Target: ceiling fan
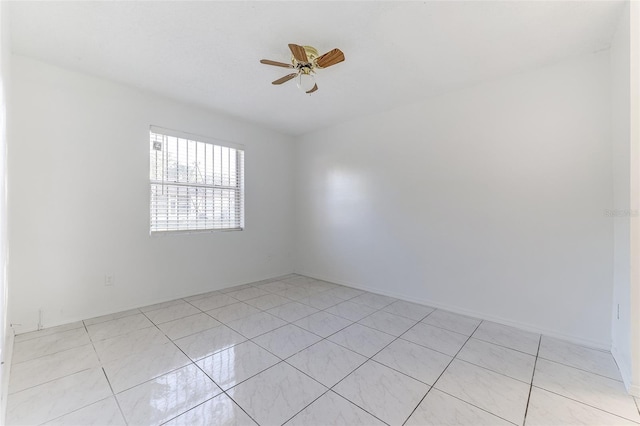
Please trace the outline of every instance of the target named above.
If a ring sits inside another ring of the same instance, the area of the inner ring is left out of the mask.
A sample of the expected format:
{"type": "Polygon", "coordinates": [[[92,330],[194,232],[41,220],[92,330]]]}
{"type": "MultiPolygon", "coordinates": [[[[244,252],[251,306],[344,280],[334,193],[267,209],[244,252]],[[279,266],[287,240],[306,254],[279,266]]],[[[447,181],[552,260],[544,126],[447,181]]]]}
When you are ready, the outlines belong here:
{"type": "Polygon", "coordinates": [[[297,84],[300,89],[310,94],[318,90],[314,76],[316,70],[326,68],[341,62],[345,60],[343,52],[336,48],[320,56],[314,47],[308,46],[302,46],[294,44],[288,44],[292,54],[291,64],[264,59],[259,61],[264,64],[295,69],[296,71],[272,82],[275,85],[279,85],[297,77],[297,84]]]}

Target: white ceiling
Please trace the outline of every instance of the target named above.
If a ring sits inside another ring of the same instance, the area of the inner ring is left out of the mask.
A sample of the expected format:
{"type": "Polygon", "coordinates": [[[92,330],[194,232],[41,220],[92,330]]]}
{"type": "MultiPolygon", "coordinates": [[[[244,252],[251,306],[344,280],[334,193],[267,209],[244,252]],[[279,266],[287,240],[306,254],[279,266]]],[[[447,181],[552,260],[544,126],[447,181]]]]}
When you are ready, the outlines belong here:
{"type": "Polygon", "coordinates": [[[118,81],[265,125],[288,134],[298,135],[361,115],[382,111],[481,81],[554,62],[566,57],[608,48],[623,4],[605,1],[503,2],[476,1],[468,2],[243,2],[55,2],[14,2],[11,6],[12,43],[14,52],[78,71],[118,81]],[[287,69],[262,65],[258,61],[263,58],[286,62],[290,60],[287,43],[313,45],[322,53],[338,46],[345,53],[346,61],[317,73],[319,91],[312,95],[301,93],[293,81],[274,87],[270,82],[288,73],[287,69]]]}

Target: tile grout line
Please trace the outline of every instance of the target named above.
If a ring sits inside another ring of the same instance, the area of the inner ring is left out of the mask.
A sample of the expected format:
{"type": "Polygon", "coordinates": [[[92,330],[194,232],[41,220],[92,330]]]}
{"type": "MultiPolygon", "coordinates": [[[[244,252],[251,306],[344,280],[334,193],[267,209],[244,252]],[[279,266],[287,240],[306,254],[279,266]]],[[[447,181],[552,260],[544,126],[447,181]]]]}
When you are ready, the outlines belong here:
{"type": "MultiPolygon", "coordinates": [[[[275,354],[274,354],[266,348],[264,348],[256,342],[253,340],[256,338],[276,330],[290,324],[291,325],[298,327],[308,332],[309,332],[311,331],[305,329],[298,326],[292,322],[288,322],[284,325],[256,336],[252,338],[247,338],[246,336],[242,336],[248,339],[244,342],[249,341],[250,341],[258,346],[262,348],[266,351],[270,353],[277,358],[281,360],[280,361],[273,365],[263,370],[258,372],[242,381],[242,382],[236,384],[232,387],[235,387],[241,384],[263,372],[283,362],[292,367],[301,373],[313,380],[317,382],[328,390],[324,392],[310,403],[308,404],[304,407],[292,417],[287,420],[288,421],[300,412],[307,408],[310,405],[323,395],[330,391],[333,387],[329,388],[312,377],[303,371],[300,370],[296,367],[287,362],[286,359],[290,358],[301,351],[306,349],[311,346],[315,345],[315,344],[320,342],[323,340],[328,340],[328,336],[329,337],[337,333],[354,324],[358,323],[358,324],[379,332],[383,332],[381,330],[378,330],[374,328],[366,326],[363,324],[359,324],[356,320],[356,322],[347,319],[351,323],[339,330],[331,334],[326,337],[318,336],[322,339],[312,345],[310,345],[304,348],[288,357],[284,359],[281,358],[275,354]]],[[[214,382],[213,383],[217,385],[213,379],[203,370],[201,369],[199,365],[184,353],[181,348],[177,346],[173,339],[169,338],[160,328],[159,330],[158,324],[154,323],[146,314],[146,312],[141,312],[155,327],[169,339],[177,348],[179,350],[188,358],[189,358],[191,364],[193,364],[201,371],[210,379],[214,382]]],[[[397,340],[401,336],[399,336],[394,339],[388,344],[381,349],[370,357],[366,359],[363,363],[351,372],[349,374],[361,367],[362,365],[370,360],[377,363],[378,362],[372,359],[378,353],[383,350],[392,343],[397,340]]],[[[394,302],[390,303],[381,307],[357,321],[359,321],[378,312],[387,312],[382,310],[394,302]]],[[[224,390],[218,386],[219,389],[226,395],[230,398],[246,413],[246,411],[238,404],[227,393],[228,389],[224,390]]],[[[430,312],[426,315],[419,321],[418,321],[411,327],[409,328],[413,328],[416,325],[437,310],[435,310],[434,308],[434,310],[430,312]]],[[[202,309],[197,307],[198,306],[193,306],[198,309],[203,313],[208,314],[206,315],[211,316],[206,311],[202,311],[202,309]]],[[[176,417],[177,417],[189,411],[196,407],[192,407],[184,412],[177,415],[176,417]]],[[[345,349],[353,352],[354,351],[350,349],[331,341],[330,342],[338,345],[345,348],[345,349]]],[[[361,407],[359,408],[363,409],[363,410],[376,418],[379,418],[361,407]]],[[[403,373],[398,371],[398,373],[402,374],[415,380],[418,380],[414,378],[403,373]]],[[[163,374],[168,374],[169,372],[174,371],[180,368],[181,368],[185,367],[183,366],[163,374]]],[[[154,377],[142,383],[145,383],[150,381],[156,378],[157,377],[154,377]]],[[[349,402],[359,407],[359,406],[352,401],[351,401],[347,399],[349,402]]],[[[220,324],[228,327],[228,325],[222,322],[220,322],[220,324]]],[[[341,394],[336,394],[338,395],[343,398],[344,398],[341,394]]],[[[248,413],[246,414],[255,421],[248,413]]],[[[316,309],[318,309],[310,305],[306,305],[312,307],[316,309]]],[[[320,310],[317,312],[323,312],[324,310],[320,310]]],[[[332,306],[325,308],[325,310],[331,307],[332,306]]],[[[245,301],[239,301],[245,303],[247,302],[245,301]]],[[[262,312],[266,312],[265,310],[261,310],[262,312]]],[[[197,334],[198,333],[194,333],[190,335],[197,334]]],[[[396,372],[398,370],[392,369],[396,372]]],[[[215,353],[218,353],[222,351],[219,351],[215,353]]],[[[256,308],[260,310],[261,309],[256,307],[256,308]]],[[[216,398],[214,397],[213,397],[209,399],[216,398]]],[[[180,319],[179,317],[178,319],[174,319],[176,320],[180,319]]],[[[310,332],[313,334],[316,334],[312,332],[310,332]]],[[[390,367],[385,366],[385,367],[390,368],[390,367]]],[[[137,386],[141,384],[137,384],[136,386],[137,386]]],[[[302,302],[297,302],[300,303],[304,303],[302,302]]],[[[384,332],[382,333],[389,334],[384,332]]],[[[203,359],[207,357],[202,358],[203,359]]],[[[159,377],[163,375],[158,376],[159,377]]],[[[262,296],[257,296],[260,297],[262,296]]],[[[353,296],[356,297],[358,296],[353,296]]],[[[247,299],[250,300],[252,299],[247,299]]],[[[190,302],[185,302],[188,303],[190,302]]],[[[228,306],[230,305],[225,305],[228,306]]],[[[375,309],[377,308],[372,308],[375,309]]],[[[171,321],[166,321],[169,322],[171,321]]],[[[210,356],[212,355],[207,355],[210,356]]],[[[349,375],[345,376],[346,377],[349,375]]]]}
{"type": "MultiPolygon", "coordinates": [[[[25,340],[23,341],[25,342],[36,339],[49,337],[59,333],[63,333],[81,329],[83,328],[88,338],[89,342],[68,348],[23,361],[16,363],[17,364],[53,355],[70,350],[91,344],[94,352],[99,363],[99,366],[109,386],[111,392],[111,396],[99,400],[83,406],[71,411],[64,413],[56,418],[47,420],[47,421],[51,421],[77,411],[87,407],[110,397],[114,398],[121,414],[126,423],[128,422],[123,412],[110,381],[102,364],[103,363],[99,356],[95,347],[95,343],[88,331],[88,329],[85,320],[80,320],[81,325],[71,329],[44,335],[25,340]]],[[[143,327],[138,329],[129,331],[125,333],[105,338],[99,340],[107,340],[113,338],[124,336],[128,334],[142,329],[154,327],[164,334],[164,332],[159,329],[158,325],[154,322],[143,312],[139,308],[135,308],[138,312],[124,317],[111,319],[90,325],[95,325],[128,317],[129,316],[141,314],[148,320],[150,321],[151,325],[147,327],[143,327]]],[[[40,384],[29,387],[29,389],[57,380],[79,373],[90,370],[91,368],[80,370],[40,384]]],[[[141,384],[146,383],[156,378],[185,366],[182,366],[145,381],[122,391],[123,392],[141,384]]],[[[177,347],[177,345],[165,334],[169,341],[177,347]]],[[[190,363],[194,364],[196,363],[187,356],[189,359],[190,363]]],[[[199,310],[209,316],[211,316],[197,307],[199,310]]],[[[178,347],[179,350],[186,356],[182,350],[178,347]]],[[[181,299],[173,299],[176,300],[183,300],[181,299]]],[[[163,309],[162,307],[157,309],[163,309]]],[[[220,324],[224,324],[221,321],[220,324]]]]}
{"type": "Polygon", "coordinates": [[[533,373],[532,371],[531,382],[529,392],[527,399],[523,421],[523,425],[525,425],[530,402],[533,385],[537,364],[537,363],[539,356],[540,348],[542,339],[542,335],[540,335],[538,346],[535,359],[534,362],[533,373]]]}
{"type": "Polygon", "coordinates": [[[246,412],[244,408],[239,405],[227,392],[227,390],[222,389],[209,374],[202,369],[197,363],[197,362],[191,359],[174,341],[170,339],[173,344],[188,358],[190,359],[191,363],[208,378],[212,381],[212,383],[220,389],[221,393],[212,397],[193,407],[183,412],[178,414],[171,419],[167,420],[167,422],[163,422],[163,424],[176,418],[194,409],[198,406],[203,404],[223,394],[230,399],[250,418],[257,424],[258,423],[250,414],[246,412]]]}
{"type": "MultiPolygon", "coordinates": [[[[294,356],[298,353],[316,344],[329,339],[327,338],[347,328],[356,323],[356,322],[346,319],[351,322],[351,323],[344,327],[325,337],[318,335],[317,334],[298,326],[292,322],[288,322],[284,325],[275,329],[261,334],[252,338],[248,338],[248,340],[262,348],[274,356],[281,360],[273,365],[257,373],[237,384],[232,387],[235,387],[268,370],[272,368],[281,363],[284,363],[304,375],[308,377],[322,386],[327,389],[327,390],[297,412],[291,417],[286,420],[283,424],[289,421],[312,404],[321,397],[333,389],[325,385],[305,372],[299,369],[295,366],[286,361],[288,359],[294,356]],[[263,335],[269,333],[287,325],[292,325],[300,328],[321,338],[320,340],[304,348],[288,357],[284,359],[273,353],[266,348],[263,347],[252,340],[263,335]]],[[[335,393],[339,396],[343,398],[362,409],[369,414],[378,419],[379,418],[351,401],[345,398],[342,395],[335,393]]],[[[352,373],[369,360],[370,359],[366,359],[363,363],[347,375],[347,376],[352,373]]],[[[372,315],[382,309],[381,308],[368,315],[372,315]]],[[[333,342],[329,341],[342,347],[343,346],[333,342]]],[[[357,353],[348,348],[344,348],[351,351],[357,353]]],[[[324,312],[324,310],[320,310],[317,312],[324,312]]],[[[384,420],[383,423],[388,424],[384,420]]],[[[341,319],[342,317],[337,316],[341,319]]],[[[235,403],[240,406],[237,402],[235,403]]],[[[297,303],[302,303],[301,301],[297,303]]],[[[307,316],[314,315],[311,314],[307,316]]]]}
{"type": "MultiPolygon", "coordinates": [[[[184,414],[205,403],[223,394],[228,398],[232,400],[234,404],[235,404],[252,420],[257,424],[259,424],[250,414],[246,412],[244,408],[233,399],[227,392],[228,388],[227,390],[222,389],[210,375],[205,371],[197,364],[197,361],[195,361],[184,352],[181,347],[176,344],[175,341],[168,336],[162,331],[158,325],[154,323],[154,325],[160,332],[164,334],[164,335],[178,350],[184,354],[184,356],[188,358],[190,362],[190,364],[194,366],[200,371],[219,389],[220,389],[221,393],[218,394],[213,396],[202,402],[192,407],[187,410],[177,414],[176,416],[162,423],[163,424],[169,422],[174,419],[184,414]]],[[[221,325],[226,327],[230,329],[227,325],[220,321],[216,320],[216,321],[220,322],[221,325]]],[[[169,371],[168,373],[163,374],[167,374],[178,369],[186,367],[185,365],[174,370],[169,371]]],[[[212,315],[210,315],[203,311],[204,314],[211,316],[212,315]]],[[[236,346],[241,343],[236,344],[231,347],[236,346]]],[[[197,334],[198,333],[194,333],[189,335],[192,336],[193,334],[197,334]]],[[[161,375],[157,377],[161,377],[163,375],[161,375]]],[[[201,309],[199,308],[196,306],[197,309],[201,309]]],[[[212,329],[208,329],[206,330],[210,330],[212,329]]],[[[215,328],[217,327],[212,327],[215,328]]],[[[243,343],[245,342],[240,342],[243,343]]],[[[145,383],[147,382],[142,382],[145,383]]],[[[140,385],[135,385],[138,386],[140,385]]]]}
{"type": "MultiPolygon", "coordinates": [[[[253,299],[265,296],[272,295],[283,297],[289,299],[285,296],[279,295],[274,292],[267,290],[262,289],[256,285],[251,285],[251,283],[248,283],[244,286],[250,286],[247,288],[257,288],[267,293],[263,295],[250,298],[246,300],[242,300],[236,299],[238,301],[230,304],[210,309],[206,311],[194,305],[188,301],[184,300],[184,298],[174,300],[181,300],[186,303],[194,307],[200,311],[200,313],[203,313],[219,322],[219,325],[222,325],[230,329],[236,331],[230,327],[224,322],[219,320],[207,312],[209,311],[231,305],[237,303],[244,303],[257,309],[261,312],[266,313],[286,322],[287,323],[283,325],[274,329],[248,339],[245,341],[250,341],[255,344],[262,348],[268,352],[271,353],[267,348],[264,348],[255,342],[254,339],[263,335],[277,330],[285,326],[290,324],[294,326],[299,327],[299,326],[292,321],[289,321],[267,312],[268,310],[273,309],[279,306],[290,303],[299,303],[313,308],[314,309],[318,309],[318,312],[326,312],[327,314],[336,315],[326,311],[331,308],[342,303],[346,302],[358,297],[363,294],[372,294],[377,295],[376,293],[364,292],[359,295],[353,296],[348,299],[342,299],[341,297],[337,297],[342,300],[337,303],[327,307],[323,309],[319,309],[312,305],[306,303],[301,300],[303,300],[311,298],[315,296],[321,295],[332,290],[340,287],[339,285],[330,289],[326,289],[315,292],[311,295],[297,300],[289,298],[290,302],[285,302],[284,304],[275,306],[267,309],[263,309],[246,302],[253,299]]],[[[298,353],[305,350],[314,345],[324,340],[328,340],[328,338],[338,333],[354,324],[358,324],[376,331],[384,333],[389,334],[384,331],[359,323],[364,319],[379,312],[385,312],[392,315],[397,315],[398,317],[405,318],[404,316],[383,310],[392,304],[401,299],[396,299],[392,302],[379,308],[373,308],[377,310],[356,321],[353,321],[347,318],[341,317],[337,315],[339,318],[343,318],[351,322],[350,324],[331,334],[326,337],[318,336],[322,339],[302,349],[291,355],[286,358],[281,358],[273,353],[280,361],[268,368],[246,379],[242,382],[234,385],[234,387],[238,385],[275,366],[282,362],[292,367],[306,376],[317,382],[318,381],[304,372],[291,365],[287,360],[298,353]]],[[[327,390],[299,411],[286,421],[289,421],[307,408],[320,398],[325,395],[331,391],[336,392],[332,390],[341,382],[347,377],[360,368],[369,361],[372,361],[382,365],[408,377],[423,383],[427,384],[409,375],[395,369],[387,366],[373,359],[375,356],[399,339],[406,333],[413,328],[419,323],[423,323],[424,320],[432,314],[441,309],[435,309],[418,321],[408,329],[398,336],[394,336],[395,338],[381,349],[375,353],[370,357],[366,357],[365,356],[366,360],[356,368],[335,384],[329,388],[323,385],[327,390]]],[[[473,363],[464,360],[457,357],[461,351],[471,338],[476,338],[472,336],[484,321],[481,320],[480,324],[478,324],[471,335],[467,337],[467,339],[451,360],[431,386],[427,392],[422,398],[418,404],[413,410],[409,416],[404,422],[405,424],[415,411],[424,400],[428,394],[435,386],[438,381],[450,366],[453,361],[457,359],[487,370],[508,377],[512,378],[502,373],[497,372],[485,367],[477,365],[473,363]]],[[[534,366],[529,392],[525,413],[524,421],[526,424],[526,418],[528,411],[532,390],[534,386],[533,383],[533,379],[535,375],[535,371],[537,366],[537,361],[539,358],[565,366],[571,368],[596,375],[600,377],[606,378],[611,380],[618,381],[618,380],[596,373],[566,364],[559,362],[547,359],[539,356],[541,343],[542,335],[540,335],[538,344],[538,348],[537,352],[535,356],[534,366]]],[[[150,321],[152,325],[167,337],[169,341],[173,343],[175,347],[179,350],[189,359],[189,363],[194,365],[208,377],[212,379],[196,364],[197,360],[193,360],[189,357],[186,354],[179,346],[160,329],[156,323],[150,320],[146,313],[136,309],[140,312],[137,312],[141,314],[150,321]]],[[[97,356],[101,366],[104,375],[110,387],[112,395],[115,399],[119,409],[124,419],[124,416],[122,410],[113,390],[113,388],[107,376],[106,377],[106,372],[102,366],[102,362],[100,358],[97,354],[95,343],[89,334],[89,336],[89,341],[92,345],[93,349],[97,356]]],[[[171,419],[166,421],[170,421],[174,418],[178,417],[183,414],[201,405],[223,393],[242,409],[248,416],[249,414],[227,394],[227,391],[223,390],[218,386],[221,391],[221,393],[200,403],[177,415],[171,419]]],[[[550,392],[560,396],[561,397],[569,399],[593,408],[605,412],[609,412],[576,400],[567,397],[563,395],[557,394],[555,392],[549,391],[550,392]]],[[[512,350],[513,350],[530,355],[532,355],[518,350],[481,339],[477,339],[482,341],[512,350]]],[[[44,357],[68,350],[74,349],[83,346],[82,345],[71,348],[69,348],[50,354],[48,354],[41,356],[44,357]]],[[[428,325],[452,332],[457,333],[456,331],[451,330],[431,324],[426,324],[428,325]]],[[[476,407],[475,405],[454,396],[450,394],[450,396],[470,405],[476,407]]],[[[633,400],[636,407],[640,412],[640,404],[638,400],[634,398],[633,400]]],[[[337,393],[335,394],[344,399],[350,403],[358,406],[357,404],[337,393]]],[[[352,352],[357,353],[351,349],[329,340],[330,342],[338,345],[352,352]]],[[[138,330],[134,330],[120,335],[110,337],[108,338],[112,338],[124,336],[130,333],[138,330]]],[[[81,322],[88,336],[88,331],[87,326],[83,319],[81,322]]],[[[35,337],[31,339],[24,340],[25,342],[42,337],[46,337],[50,335],[44,335],[46,336],[35,337]]],[[[414,342],[410,342],[419,346],[434,350],[434,349],[418,344],[414,342]]],[[[72,329],[61,331],[60,333],[67,331],[75,330],[82,327],[77,327],[72,329]]],[[[185,317],[180,317],[166,322],[176,321],[185,317]]],[[[82,409],[83,407],[64,414],[61,417],[75,411],[82,409]]],[[[351,302],[354,303],[372,308],[371,306],[366,305],[356,302],[351,302]]],[[[191,336],[200,332],[196,332],[179,338],[191,336]]],[[[91,325],[96,325],[105,322],[112,321],[111,320],[107,320],[91,325]]],[[[296,322],[303,318],[313,315],[313,313],[304,317],[296,319],[296,322]]],[[[495,416],[495,414],[491,413],[490,412],[479,407],[478,408],[495,416]]],[[[268,282],[264,283],[265,284],[272,282],[276,282],[279,280],[275,279],[268,282]]],[[[145,383],[163,375],[160,375],[142,383],[145,383]]],[[[310,331],[300,327],[300,328],[304,330],[313,334],[317,334],[310,331]]],[[[613,413],[608,413],[619,417],[626,418],[613,413]]],[[[377,417],[367,411],[363,409],[364,411],[377,418],[377,417]]],[[[226,295],[231,291],[226,293],[220,293],[220,295],[226,295]]],[[[162,308],[158,308],[147,312],[151,312],[162,308]]],[[[218,326],[204,330],[204,331],[212,329],[218,326]]],[[[299,288],[307,288],[305,285],[299,288]]],[[[233,299],[235,299],[233,296],[227,296],[233,299]]],[[[167,303],[172,301],[162,302],[163,303],[167,303]]],[[[389,296],[380,295],[384,297],[388,297],[389,296]]],[[[52,336],[58,333],[52,333],[52,336]]],[[[249,417],[256,421],[250,415],[249,417]]],[[[423,306],[427,306],[419,304],[417,305],[423,306]]],[[[170,306],[164,307],[166,308],[172,307],[170,306]]],[[[113,320],[119,319],[121,318],[115,318],[113,320]]],[[[41,357],[37,357],[33,359],[41,358],[41,357]]],[[[446,392],[440,391],[448,395],[446,392]]],[[[135,315],[138,313],[134,314],[133,313],[130,315],[135,315]]],[[[351,287],[346,286],[347,289],[351,287]]],[[[245,289],[243,289],[236,291],[241,291],[245,289]]],[[[212,380],[214,384],[218,385],[212,380]]],[[[86,371],[85,369],[80,371],[86,371]]],[[[412,318],[407,318],[412,320],[412,318]]],[[[435,351],[441,353],[443,352],[435,351]]],[[[184,366],[178,368],[183,368],[184,366]]],[[[446,354],[444,355],[451,356],[446,354]]],[[[287,282],[283,281],[287,284],[287,282]]],[[[65,377],[70,375],[66,375],[65,377]]],[[[539,388],[538,386],[535,387],[539,388]]]]}
{"type": "Polygon", "coordinates": [[[545,356],[537,356],[537,358],[539,358],[548,362],[550,362],[564,366],[570,368],[577,370],[603,378],[610,380],[615,381],[619,383],[624,384],[623,380],[620,380],[616,379],[588,370],[581,368],[568,364],[544,357],[545,356]]]}
{"type": "MultiPolygon", "coordinates": [[[[170,373],[171,371],[175,371],[188,365],[193,365],[207,377],[222,393],[215,395],[212,397],[195,406],[190,408],[183,412],[177,414],[175,417],[171,418],[161,424],[166,423],[190,411],[198,406],[203,404],[223,394],[234,401],[234,403],[254,421],[256,421],[247,412],[228,395],[226,391],[219,386],[197,363],[197,362],[192,359],[175,343],[173,339],[169,338],[156,324],[154,324],[159,331],[164,334],[167,338],[185,357],[189,359],[190,363],[186,365],[170,371],[161,375],[156,377],[161,377],[162,375],[170,373]]],[[[145,383],[154,379],[151,379],[142,383],[145,383]]]]}
{"type": "Polygon", "coordinates": [[[603,409],[582,401],[576,399],[556,392],[539,386],[538,385],[534,385],[531,387],[542,390],[568,400],[573,401],[577,403],[611,415],[617,417],[624,419],[636,424],[640,424],[640,422],[633,420],[629,419],[629,418],[619,414],[603,409]]]}
{"type": "MultiPolygon", "coordinates": [[[[321,340],[305,348],[286,358],[283,362],[304,374],[319,383],[327,389],[317,398],[305,406],[284,422],[283,425],[291,420],[301,412],[310,406],[321,397],[329,392],[333,392],[340,397],[364,411],[375,418],[388,425],[389,424],[378,417],[349,399],[334,391],[333,388],[339,383],[354,372],[371,359],[366,357],[359,353],[343,346],[328,339],[330,337],[357,323],[348,319],[337,316],[352,322],[350,324],[325,337],[320,336],[321,340]],[[290,363],[286,361],[300,352],[325,340],[329,342],[337,345],[347,350],[355,353],[366,358],[363,362],[332,386],[330,387],[325,385],[290,363]]],[[[381,308],[362,318],[363,319],[381,310],[381,308]]],[[[324,310],[319,311],[324,313],[324,310]]],[[[309,332],[316,334],[310,331],[309,332]]]]}
{"type": "MultiPolygon", "coordinates": [[[[370,361],[375,362],[385,367],[390,368],[385,365],[378,362],[373,359],[376,355],[385,349],[394,342],[400,338],[404,334],[431,314],[436,311],[434,310],[427,314],[419,321],[399,336],[395,337],[393,340],[369,357],[367,357],[351,349],[339,344],[329,340],[329,342],[336,344],[346,349],[365,357],[365,361],[340,380],[330,387],[329,390],[335,393],[339,396],[376,418],[382,421],[383,423],[388,424],[388,423],[384,421],[363,407],[357,404],[353,401],[345,397],[339,393],[333,390],[336,386],[352,374],[359,369],[365,364],[370,361]]],[[[396,302],[391,302],[368,315],[360,319],[359,321],[380,311],[391,304],[396,302]]],[[[398,371],[398,373],[402,374],[414,380],[418,380],[404,373],[398,371]]],[[[345,329],[343,329],[326,337],[325,340],[327,340],[331,336],[345,329]]],[[[382,332],[382,331],[368,327],[366,327],[378,331],[382,332]]],[[[359,322],[353,322],[350,326],[357,323],[359,322]]],[[[392,369],[396,372],[398,370],[392,369]]],[[[359,324],[363,326],[363,324],[359,324]]]]}
{"type": "MultiPolygon", "coordinates": [[[[457,357],[466,345],[473,337],[473,335],[482,324],[485,320],[480,320],[480,323],[475,327],[474,331],[470,334],[465,342],[453,357],[452,359],[439,376],[436,380],[427,394],[433,389],[435,388],[436,384],[444,374],[451,364],[456,360],[470,364],[476,366],[485,370],[493,372],[512,379],[517,380],[505,375],[501,373],[495,372],[485,367],[474,364],[457,357]]],[[[494,413],[465,400],[458,397],[442,390],[436,388],[436,390],[476,408],[498,418],[514,425],[515,423],[500,416],[494,413]]],[[[413,410],[417,409],[420,404],[413,410]]],[[[410,418],[410,415],[405,422],[410,418]]],[[[426,396],[422,399],[426,398],[426,396]]]]}
{"type": "MultiPolygon", "coordinates": [[[[293,354],[287,358],[283,359],[269,351],[267,348],[263,348],[268,352],[275,356],[279,358],[288,365],[292,367],[308,377],[322,385],[322,386],[327,387],[323,384],[319,382],[314,378],[310,376],[305,372],[299,369],[295,366],[286,361],[298,353],[309,348],[310,347],[325,340],[327,340],[331,343],[338,345],[347,350],[355,353],[361,356],[363,355],[359,353],[338,343],[337,343],[327,339],[334,335],[355,324],[357,324],[373,330],[379,332],[395,337],[394,339],[371,356],[366,358],[361,364],[344,377],[337,382],[332,386],[325,392],[304,407],[290,418],[286,421],[290,421],[294,417],[312,404],[318,399],[330,391],[334,392],[340,397],[346,400],[350,403],[358,407],[369,414],[386,424],[388,424],[379,418],[354,402],[346,398],[333,390],[333,388],[339,384],[343,380],[365,364],[366,362],[371,361],[381,365],[428,386],[430,385],[404,373],[386,365],[378,362],[372,358],[385,349],[397,340],[408,331],[423,321],[428,317],[434,312],[438,310],[431,307],[432,311],[423,316],[420,320],[416,320],[392,313],[384,310],[386,308],[396,302],[400,299],[395,299],[394,301],[383,306],[379,308],[375,308],[371,306],[362,304],[359,304],[376,310],[356,321],[336,315],[340,318],[346,319],[352,323],[344,327],[325,337],[319,336],[322,339],[310,345],[293,354]],[[404,319],[406,319],[417,322],[410,327],[398,336],[394,336],[388,333],[366,325],[359,322],[368,317],[377,313],[382,312],[397,316],[404,319]]],[[[275,329],[264,333],[249,340],[261,347],[263,347],[256,342],[253,342],[254,339],[277,329],[275,329]]],[[[265,371],[274,366],[272,366],[258,373],[243,381],[248,380],[265,371]]],[[[319,312],[323,312],[329,309],[337,304],[325,308],[324,310],[319,310],[319,312]]],[[[357,297],[360,295],[358,295],[339,303],[339,304],[357,297]]],[[[304,330],[312,333],[318,335],[312,331],[299,327],[304,330]]],[[[292,322],[288,322],[287,326],[290,324],[294,326],[298,326],[292,322]]],[[[311,305],[306,305],[312,307],[318,309],[311,305]]],[[[234,387],[240,384],[241,383],[237,383],[234,387]]],[[[303,303],[304,302],[296,301],[299,303],[303,303]]],[[[432,350],[434,349],[428,348],[426,348],[432,350]]],[[[427,306],[425,305],[419,305],[422,306],[427,306]]],[[[449,356],[451,355],[443,354],[449,356]]],[[[279,328],[285,327],[283,326],[279,328]]]]}
{"type": "Polygon", "coordinates": [[[114,399],[122,417],[125,421],[126,424],[130,424],[128,420],[125,416],[121,406],[112,386],[104,368],[101,363],[100,369],[101,369],[111,391],[112,395],[111,395],[114,399]]]}
{"type": "Polygon", "coordinates": [[[111,390],[112,396],[115,401],[119,411],[126,424],[129,423],[125,416],[123,411],[117,398],[114,391],[109,379],[103,366],[103,362],[98,353],[96,349],[95,344],[88,331],[87,326],[83,319],[82,322],[90,341],[97,359],[100,365],[100,369],[101,369],[106,380],[111,390]]]}
{"type": "MultiPolygon", "coordinates": [[[[81,327],[74,328],[73,330],[84,328],[99,364],[99,367],[103,374],[111,391],[111,395],[106,397],[82,406],[51,419],[46,420],[45,423],[47,423],[63,417],[69,414],[76,412],[96,403],[107,399],[113,397],[124,420],[124,415],[115,396],[115,394],[108,378],[103,368],[99,357],[95,349],[93,342],[90,337],[83,319],[81,327]]],[[[24,389],[22,391],[42,385],[86,371],[94,369],[90,367],[85,369],[74,372],[24,389]]],[[[84,346],[88,346],[88,344],[83,345],[68,349],[69,350],[84,346]]],[[[48,355],[53,355],[57,353],[64,352],[64,350],[57,352],[48,355]]]]}
{"type": "MultiPolygon", "coordinates": [[[[456,358],[459,353],[471,338],[471,337],[479,327],[482,323],[482,320],[475,328],[471,335],[467,337],[467,339],[456,353],[451,359],[447,365],[438,376],[427,392],[412,411],[402,424],[404,425],[411,417],[420,405],[431,391],[442,376],[456,358]]],[[[427,317],[431,315],[430,313],[427,317]]]]}
{"type": "Polygon", "coordinates": [[[15,337],[24,336],[31,333],[36,333],[47,330],[47,331],[52,330],[59,327],[64,327],[77,322],[83,324],[75,327],[64,330],[53,332],[43,334],[39,336],[34,336],[29,338],[25,338],[15,342],[15,344],[22,343],[41,338],[51,336],[56,334],[83,328],[84,324],[84,319],[79,321],[74,321],[73,323],[63,324],[55,326],[48,328],[44,328],[41,330],[36,330],[28,332],[17,334],[16,333],[15,337]]]}

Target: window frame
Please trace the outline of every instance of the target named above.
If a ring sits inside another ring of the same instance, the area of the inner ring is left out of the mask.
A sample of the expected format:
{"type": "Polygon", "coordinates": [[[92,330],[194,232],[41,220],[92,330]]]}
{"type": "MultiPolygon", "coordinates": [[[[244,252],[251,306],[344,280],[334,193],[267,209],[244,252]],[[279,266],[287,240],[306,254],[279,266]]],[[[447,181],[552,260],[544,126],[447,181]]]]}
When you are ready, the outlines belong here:
{"type": "Polygon", "coordinates": [[[162,127],[154,125],[149,126],[148,140],[147,140],[149,152],[148,163],[149,169],[147,174],[148,178],[149,204],[148,216],[149,220],[149,236],[154,237],[161,237],[169,235],[176,235],[198,233],[225,232],[245,231],[245,179],[244,156],[246,150],[244,145],[224,140],[162,127]],[[238,209],[239,213],[239,227],[229,228],[175,229],[153,229],[153,192],[152,188],[154,184],[167,185],[174,185],[194,188],[229,189],[229,185],[223,185],[195,183],[191,185],[181,182],[170,182],[153,180],[151,175],[152,171],[151,161],[152,147],[152,135],[153,133],[162,135],[166,137],[173,137],[190,141],[204,143],[225,148],[230,148],[235,150],[241,152],[242,159],[236,152],[236,162],[241,161],[235,166],[238,171],[237,184],[234,189],[239,192],[238,200],[240,204],[238,209]]]}

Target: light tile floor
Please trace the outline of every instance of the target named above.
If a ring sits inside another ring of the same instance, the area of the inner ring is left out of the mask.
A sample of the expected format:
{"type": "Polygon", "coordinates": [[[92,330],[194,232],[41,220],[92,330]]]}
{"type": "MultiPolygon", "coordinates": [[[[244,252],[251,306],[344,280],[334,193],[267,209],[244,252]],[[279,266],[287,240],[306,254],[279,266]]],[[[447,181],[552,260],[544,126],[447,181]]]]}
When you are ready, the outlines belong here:
{"type": "Polygon", "coordinates": [[[626,393],[612,354],[497,324],[297,275],[253,283],[16,336],[7,413],[7,425],[251,425],[454,425],[563,425],[572,424],[615,425],[640,424],[639,402],[626,393]]]}

